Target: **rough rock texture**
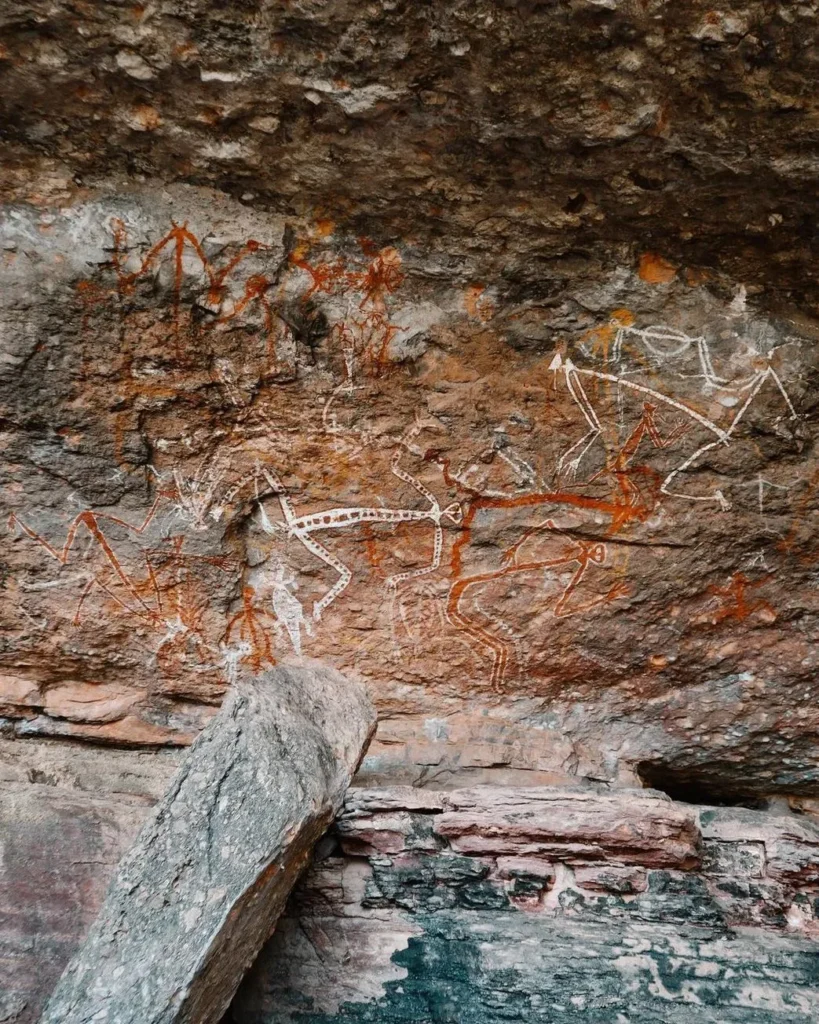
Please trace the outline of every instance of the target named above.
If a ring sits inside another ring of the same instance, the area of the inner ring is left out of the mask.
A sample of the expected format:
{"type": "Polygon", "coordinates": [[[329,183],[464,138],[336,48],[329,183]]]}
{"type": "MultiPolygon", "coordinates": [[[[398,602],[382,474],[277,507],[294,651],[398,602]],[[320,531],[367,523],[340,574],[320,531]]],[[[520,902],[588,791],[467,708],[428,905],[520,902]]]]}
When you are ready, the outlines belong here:
{"type": "Polygon", "coordinates": [[[381,727],[364,769],[368,781],[558,783],[584,778],[709,792],[714,799],[815,791],[817,710],[815,282],[813,278],[816,4],[615,2],[491,3],[246,3],[217,6],[194,0],[130,5],[5,4],[0,95],[8,141],[2,229],[1,484],[8,525],[1,560],[0,708],[15,735],[59,735],[122,744],[189,744],[221,700],[230,675],[307,654],[372,679],[381,727]]]}
{"type": "MultiPolygon", "coordinates": [[[[813,808],[819,795],[819,673],[817,375],[819,367],[817,1],[670,0],[153,0],[149,3],[0,0],[0,507],[0,727],[6,735],[158,748],[190,745],[219,707],[232,679],[313,657],[367,681],[380,721],[358,783],[464,791],[478,786],[655,788],[688,803],[813,808]]],[[[595,920],[496,911],[486,927],[532,927],[534,943],[613,945],[595,920]]],[[[571,842],[611,854],[620,816],[635,826],[619,797],[571,842]]],[[[618,920],[628,939],[672,954],[680,929],[618,920]]],[[[437,920],[431,958],[462,933],[461,910],[437,920]]],[[[451,842],[493,844],[479,829],[484,811],[462,807],[441,813],[470,817],[476,830],[451,842]]],[[[372,917],[364,917],[352,947],[380,952],[372,917]]],[[[688,880],[706,875],[684,862],[643,868],[688,880]]],[[[753,936],[713,948],[752,960],[753,936]]],[[[468,990],[484,991],[471,944],[468,990]]],[[[669,850],[689,849],[686,829],[669,833],[669,850]]],[[[713,968],[690,946],[699,976],[713,968]]]]}
{"type": "Polygon", "coordinates": [[[662,248],[676,261],[722,269],[736,279],[815,304],[817,283],[807,268],[815,254],[817,4],[811,0],[780,4],[764,0],[728,0],[717,9],[703,0],[676,5],[660,0],[445,0],[435,3],[340,0],[253,0],[224,6],[200,0],[97,4],[3,0],[2,15],[7,162],[4,189],[9,198],[62,202],[102,181],[130,178],[214,186],[255,208],[346,222],[355,234],[383,235],[436,248],[456,269],[463,256],[474,256],[490,282],[504,268],[503,289],[547,297],[564,262],[588,263],[609,249],[641,239],[646,249],[662,248]]]}
{"type": "Polygon", "coordinates": [[[675,804],[659,793],[484,788],[465,791],[351,790],[336,830],[340,848],[325,851],[293,895],[288,911],[236,998],[227,1020],[236,1024],[404,1024],[499,1024],[503,1022],[558,1024],[722,1024],[744,1022],[793,1024],[816,1020],[819,1005],[819,823],[807,815],[675,804]]]}
{"type": "Polygon", "coordinates": [[[214,721],[196,741],[156,811],[120,864],[102,908],[82,946],[65,971],[42,1016],[42,1024],[82,1024],[103,1019],[123,1024],[213,1024],[220,1020],[244,974],[268,936],[315,844],[336,814],[373,731],[374,714],[363,687],[326,668],[279,668],[252,679],[240,679],[214,721]]]}
{"type": "Polygon", "coordinates": [[[154,803],[160,799],[180,761],[181,750],[143,751],[102,750],[69,742],[0,740],[0,1021],[27,1024],[37,1022],[44,1003],[96,915],[113,872],[154,803]]]}

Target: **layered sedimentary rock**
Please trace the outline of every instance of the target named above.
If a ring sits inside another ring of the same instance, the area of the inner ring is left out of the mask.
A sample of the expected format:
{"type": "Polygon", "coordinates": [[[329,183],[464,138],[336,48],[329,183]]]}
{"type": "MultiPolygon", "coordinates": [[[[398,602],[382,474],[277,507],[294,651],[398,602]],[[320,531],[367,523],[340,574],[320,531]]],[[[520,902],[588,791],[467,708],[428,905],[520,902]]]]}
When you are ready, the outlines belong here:
{"type": "Polygon", "coordinates": [[[324,667],[301,669],[275,669],[256,679],[239,679],[220,712],[195,743],[156,810],[118,866],[101,909],[82,946],[64,972],[40,1019],[45,1024],[79,1024],[104,1019],[123,1024],[215,1024],[219,1022],[242,978],[274,926],[291,889],[309,859],[313,846],[333,820],[374,728],[374,713],[363,688],[324,667]]]}
{"type": "MultiPolygon", "coordinates": [[[[811,806],[817,795],[817,322],[816,1],[669,4],[660,0],[280,2],[0,3],[0,126],[3,138],[0,276],[0,725],[23,745],[94,743],[166,752],[191,744],[219,708],[232,679],[312,657],[367,681],[379,714],[378,732],[358,777],[362,785],[656,788],[685,803],[811,806]]],[[[507,910],[486,927],[531,927],[534,945],[561,931],[566,943],[596,942],[595,921],[507,910]]],[[[15,909],[14,934],[36,934],[41,894],[15,909]]],[[[378,924],[363,916],[356,939],[376,957],[378,924]]],[[[470,945],[463,977],[480,990],[481,962],[470,945]]],[[[655,867],[691,884],[707,866],[655,867]]],[[[642,938],[672,956],[674,928],[642,938]]],[[[441,939],[461,934],[458,917],[435,919],[441,939]]],[[[116,824],[102,860],[108,866],[127,827],[116,824]]],[[[673,913],[697,919],[699,903],[685,899],[673,913]]],[[[726,994],[719,1012],[744,1019],[726,994]]],[[[774,936],[792,951],[808,940],[774,936]]]]}
{"type": "Polygon", "coordinates": [[[819,1013],[819,951],[816,946],[819,867],[819,825],[809,815],[675,804],[657,792],[481,788],[467,791],[353,790],[337,827],[338,846],[317,863],[296,892],[287,915],[240,991],[228,1019],[238,1024],[336,1024],[343,1022],[468,1022],[472,1024],[609,1022],[809,1022],[819,1013]]]}
{"type": "MultiPolygon", "coordinates": [[[[335,1024],[339,1021],[447,1020],[482,1024],[502,1019],[616,1022],[619,1016],[638,1021],[810,1021],[816,1013],[819,961],[816,942],[819,889],[819,816],[806,800],[762,810],[677,804],[657,792],[548,789],[480,789],[446,792],[399,787],[389,790],[350,790],[334,833],[321,842],[313,867],[296,890],[274,937],[247,978],[227,1018],[236,1024],[335,1024]]],[[[11,819],[4,826],[7,860],[17,850],[4,899],[2,999],[9,1021],[32,1023],[62,964],[80,943],[131,833],[113,830],[114,815],[141,821],[172,765],[147,770],[134,753],[103,753],[110,768],[106,785],[93,755],[66,757],[63,747],[38,755],[34,781],[9,781],[2,803],[17,810],[17,834],[31,838],[31,811],[36,808],[51,840],[24,856],[14,842],[11,819]],[[75,818],[72,829],[61,819],[62,844],[47,814],[54,801],[63,801],[75,818]],[[30,892],[41,893],[36,913],[30,892]]],[[[2,753],[7,766],[16,753],[2,753]]]]}

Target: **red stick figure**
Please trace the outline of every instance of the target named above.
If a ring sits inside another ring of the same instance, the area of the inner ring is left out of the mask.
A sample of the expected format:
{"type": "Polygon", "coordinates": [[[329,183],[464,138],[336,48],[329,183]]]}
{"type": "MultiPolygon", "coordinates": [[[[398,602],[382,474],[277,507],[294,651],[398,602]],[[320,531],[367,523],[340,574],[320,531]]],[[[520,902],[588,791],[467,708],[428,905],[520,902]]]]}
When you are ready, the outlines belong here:
{"type": "Polygon", "coordinates": [[[655,450],[663,450],[671,446],[688,431],[690,424],[686,423],[681,424],[671,430],[666,437],[662,437],[656,423],[656,414],[658,406],[650,402],[644,402],[642,416],[622,447],[614,456],[607,456],[607,466],[591,479],[595,480],[604,473],[610,474],[620,491],[624,502],[635,507],[653,509],[659,497],[659,492],[662,476],[646,465],[631,466],[642,440],[648,436],[655,450]],[[648,494],[644,494],[638,482],[640,478],[647,479],[649,483],[648,494]]]}
{"type": "Polygon", "coordinates": [[[259,671],[266,661],[272,666],[276,664],[271,645],[270,637],[263,624],[264,618],[276,622],[276,617],[255,603],[255,589],[250,586],[244,586],[242,594],[242,608],[228,622],[224,640],[229,643],[236,627],[238,626],[240,640],[250,645],[250,651],[243,660],[249,662],[255,671],[259,671]]]}
{"type": "Polygon", "coordinates": [[[102,552],[113,574],[138,607],[133,609],[115,595],[105,581],[96,574],[88,582],[75,611],[74,624],[79,624],[82,605],[93,587],[97,586],[112,597],[125,609],[156,626],[159,619],[158,612],[150,607],[142,597],[138,587],[123,567],[112,546],[101,528],[101,522],[112,523],[137,536],[143,534],[154,518],[162,497],[168,497],[167,492],[159,492],[141,525],[135,526],[116,516],[90,510],[79,513],[69,525],[66,538],[61,549],[55,548],[14,513],[9,518],[9,529],[18,526],[31,539],[38,543],[56,560],[62,565],[66,565],[78,533],[81,527],[85,529],[102,552]]]}
{"type": "MultiPolygon", "coordinates": [[[[191,249],[199,261],[208,282],[208,300],[213,306],[222,301],[225,292],[224,283],[229,274],[249,255],[266,247],[255,240],[248,240],[235,256],[220,270],[216,270],[209,261],[199,240],[187,227],[187,222],[179,225],[172,221],[172,229],[148,251],[135,271],[126,272],[124,255],[127,244],[127,233],[124,223],[118,219],[113,219],[114,247],[112,260],[117,277],[120,294],[129,294],[133,291],[137,281],[146,275],[158,262],[166,249],[171,249],[174,268],[173,299],[173,321],[175,329],[179,329],[184,256],[186,247],[191,249]]],[[[252,298],[260,298],[263,293],[258,277],[249,279],[245,289],[246,304],[252,298]]],[[[177,357],[181,355],[177,344],[177,357]]]]}
{"type": "Polygon", "coordinates": [[[380,251],[363,275],[353,275],[364,294],[359,306],[361,310],[368,307],[380,310],[385,308],[386,295],[393,293],[404,281],[405,275],[401,270],[401,255],[395,247],[386,247],[380,251]]]}
{"type": "Polygon", "coordinates": [[[717,624],[728,619],[744,623],[752,614],[759,613],[770,622],[776,618],[776,612],[768,602],[763,600],[748,601],[745,594],[748,590],[760,587],[767,581],[767,577],[752,583],[743,572],[734,572],[727,587],[719,587],[714,585],[708,586],[708,593],[723,599],[722,605],[711,616],[712,623],[717,624]]]}
{"type": "Polygon", "coordinates": [[[311,277],[311,285],[302,297],[301,302],[306,304],[315,293],[333,294],[339,285],[345,278],[345,270],[340,261],[332,262],[323,262],[313,265],[305,258],[303,249],[300,248],[290,255],[291,264],[306,272],[311,277]]]}

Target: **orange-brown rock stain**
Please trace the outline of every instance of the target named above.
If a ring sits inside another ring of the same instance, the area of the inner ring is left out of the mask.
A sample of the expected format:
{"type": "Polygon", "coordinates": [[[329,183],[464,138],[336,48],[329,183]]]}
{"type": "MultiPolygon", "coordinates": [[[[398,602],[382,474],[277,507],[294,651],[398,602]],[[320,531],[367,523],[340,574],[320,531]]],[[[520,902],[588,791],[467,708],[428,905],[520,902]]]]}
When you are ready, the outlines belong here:
{"type": "Polygon", "coordinates": [[[678,268],[673,264],[656,253],[647,252],[640,255],[638,271],[640,279],[649,284],[657,285],[670,283],[676,275],[678,268]]]}

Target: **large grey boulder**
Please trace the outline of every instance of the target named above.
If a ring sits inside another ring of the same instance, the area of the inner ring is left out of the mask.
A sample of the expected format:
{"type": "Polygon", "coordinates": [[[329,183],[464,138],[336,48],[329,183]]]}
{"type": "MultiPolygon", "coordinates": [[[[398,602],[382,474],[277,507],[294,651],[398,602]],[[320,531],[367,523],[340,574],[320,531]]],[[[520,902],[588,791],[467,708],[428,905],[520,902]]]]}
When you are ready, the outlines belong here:
{"type": "Polygon", "coordinates": [[[42,1024],[80,1024],[103,1021],[118,1024],[203,1024],[220,1021],[243,975],[273,928],[292,886],[309,859],[312,848],[336,814],[374,728],[375,714],[362,686],[328,668],[281,667],[252,679],[239,679],[220,712],[195,743],[164,798],[123,860],[85,943],[64,972],[41,1018],[42,1024]]]}

